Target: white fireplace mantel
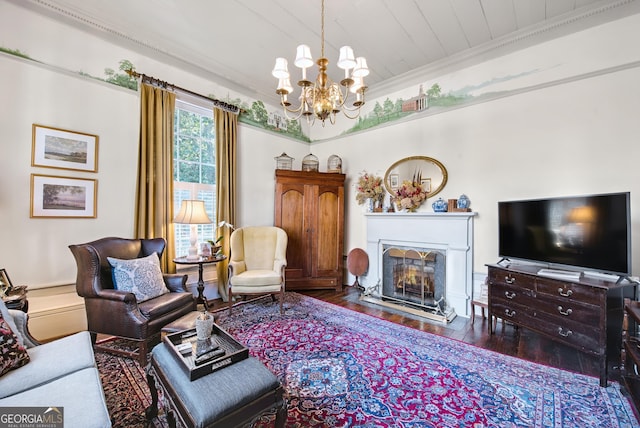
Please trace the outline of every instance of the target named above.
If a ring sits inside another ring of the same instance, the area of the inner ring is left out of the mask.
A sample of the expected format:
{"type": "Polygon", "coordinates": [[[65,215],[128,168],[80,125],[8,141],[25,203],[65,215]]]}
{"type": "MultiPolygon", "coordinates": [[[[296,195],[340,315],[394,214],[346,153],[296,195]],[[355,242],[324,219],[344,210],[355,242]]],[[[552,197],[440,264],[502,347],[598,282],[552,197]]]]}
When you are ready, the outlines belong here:
{"type": "Polygon", "coordinates": [[[446,251],[446,302],[458,315],[469,316],[470,301],[473,294],[473,219],[477,213],[471,212],[437,213],[432,212],[420,212],[416,213],[367,213],[367,252],[369,256],[369,269],[367,275],[361,278],[361,284],[374,296],[380,296],[382,279],[382,265],[383,245],[394,245],[436,248],[446,251]]]}

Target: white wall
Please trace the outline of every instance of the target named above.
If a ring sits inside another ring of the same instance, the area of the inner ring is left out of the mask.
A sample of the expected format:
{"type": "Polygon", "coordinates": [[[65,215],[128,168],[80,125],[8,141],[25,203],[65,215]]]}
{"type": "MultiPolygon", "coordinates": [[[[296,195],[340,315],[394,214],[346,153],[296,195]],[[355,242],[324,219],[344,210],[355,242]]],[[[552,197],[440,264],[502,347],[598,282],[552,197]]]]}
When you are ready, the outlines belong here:
{"type": "Polygon", "coordinates": [[[4,156],[0,157],[0,218],[4,232],[3,244],[0,248],[0,265],[7,270],[13,282],[36,288],[51,285],[69,284],[75,281],[75,261],[66,246],[106,236],[131,236],[133,232],[133,220],[132,211],[135,191],[139,106],[137,94],[132,91],[63,73],[3,54],[0,58],[0,75],[9,77],[0,80],[0,90],[4,100],[0,114],[1,140],[4,156]],[[97,179],[97,219],[46,218],[30,218],[30,175],[34,173],[48,175],[97,179]],[[32,139],[32,127],[33,123],[99,135],[98,173],[91,173],[49,168],[31,167],[32,139]]]}
{"type": "MultiPolygon", "coordinates": [[[[366,245],[365,220],[360,206],[355,202],[354,183],[362,169],[383,176],[389,166],[403,157],[417,155],[431,156],[442,162],[448,170],[449,178],[447,185],[437,197],[456,198],[464,193],[470,197],[472,209],[480,214],[475,219],[475,271],[484,271],[484,264],[497,261],[497,202],[501,200],[626,191],[631,191],[634,274],[640,273],[640,172],[637,167],[640,151],[637,141],[640,127],[636,112],[640,110],[640,87],[638,67],[626,70],[532,91],[427,117],[409,122],[314,145],[312,150],[322,159],[335,152],[344,159],[349,178],[347,196],[347,234],[345,251],[366,245]]],[[[431,201],[427,201],[427,210],[431,210],[431,201]]]]}

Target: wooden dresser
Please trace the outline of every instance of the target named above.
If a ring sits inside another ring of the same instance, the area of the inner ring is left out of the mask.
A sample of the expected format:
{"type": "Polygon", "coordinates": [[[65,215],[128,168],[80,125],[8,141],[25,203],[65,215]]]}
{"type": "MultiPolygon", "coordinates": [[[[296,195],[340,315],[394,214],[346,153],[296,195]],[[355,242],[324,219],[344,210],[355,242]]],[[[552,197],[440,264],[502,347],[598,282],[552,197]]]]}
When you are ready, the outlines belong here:
{"type": "Polygon", "coordinates": [[[344,211],[344,174],[285,170],[277,169],[275,173],[276,178],[275,201],[275,225],[285,230],[288,235],[286,279],[286,290],[304,289],[334,289],[341,292],[343,283],[344,211]]]}
{"type": "MultiPolygon", "coordinates": [[[[488,313],[490,321],[494,316],[522,327],[530,329],[557,341],[598,358],[599,362],[600,383],[603,387],[607,385],[607,357],[619,358],[620,353],[624,298],[634,298],[636,285],[626,282],[620,284],[582,276],[578,281],[550,278],[537,275],[539,266],[509,264],[504,266],[495,264],[488,266],[489,291],[488,296],[488,313]]],[[[489,322],[490,334],[494,333],[495,323],[489,322]]]]}

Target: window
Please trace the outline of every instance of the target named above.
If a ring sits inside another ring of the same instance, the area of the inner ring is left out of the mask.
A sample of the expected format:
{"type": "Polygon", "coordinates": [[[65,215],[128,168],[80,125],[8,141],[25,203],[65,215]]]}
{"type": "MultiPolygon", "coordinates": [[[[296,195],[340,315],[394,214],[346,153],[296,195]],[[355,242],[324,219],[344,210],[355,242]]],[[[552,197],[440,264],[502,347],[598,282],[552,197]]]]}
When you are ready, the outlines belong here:
{"type": "MultiPolygon", "coordinates": [[[[177,213],[183,199],[198,199],[204,201],[206,210],[213,223],[205,225],[197,225],[199,243],[214,239],[216,204],[215,143],[215,130],[212,109],[191,104],[181,100],[176,100],[174,127],[174,209],[177,213]]],[[[176,241],[175,255],[179,257],[187,254],[190,243],[190,225],[174,224],[176,241]]]]}

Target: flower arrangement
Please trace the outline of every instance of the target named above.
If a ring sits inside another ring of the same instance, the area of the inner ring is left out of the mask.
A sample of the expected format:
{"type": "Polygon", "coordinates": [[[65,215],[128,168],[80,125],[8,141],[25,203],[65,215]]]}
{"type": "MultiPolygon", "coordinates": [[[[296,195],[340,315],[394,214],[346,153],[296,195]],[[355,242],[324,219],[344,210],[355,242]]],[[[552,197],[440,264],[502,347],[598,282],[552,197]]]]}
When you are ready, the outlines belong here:
{"type": "Polygon", "coordinates": [[[364,204],[367,199],[371,199],[374,201],[380,201],[384,198],[385,192],[382,182],[382,178],[368,173],[365,170],[360,176],[358,182],[356,189],[357,189],[356,199],[359,205],[364,204]]]}
{"type": "Polygon", "coordinates": [[[410,211],[415,211],[427,198],[427,192],[422,187],[421,183],[417,181],[404,180],[400,188],[396,190],[395,201],[401,209],[406,209],[410,211]]]}

